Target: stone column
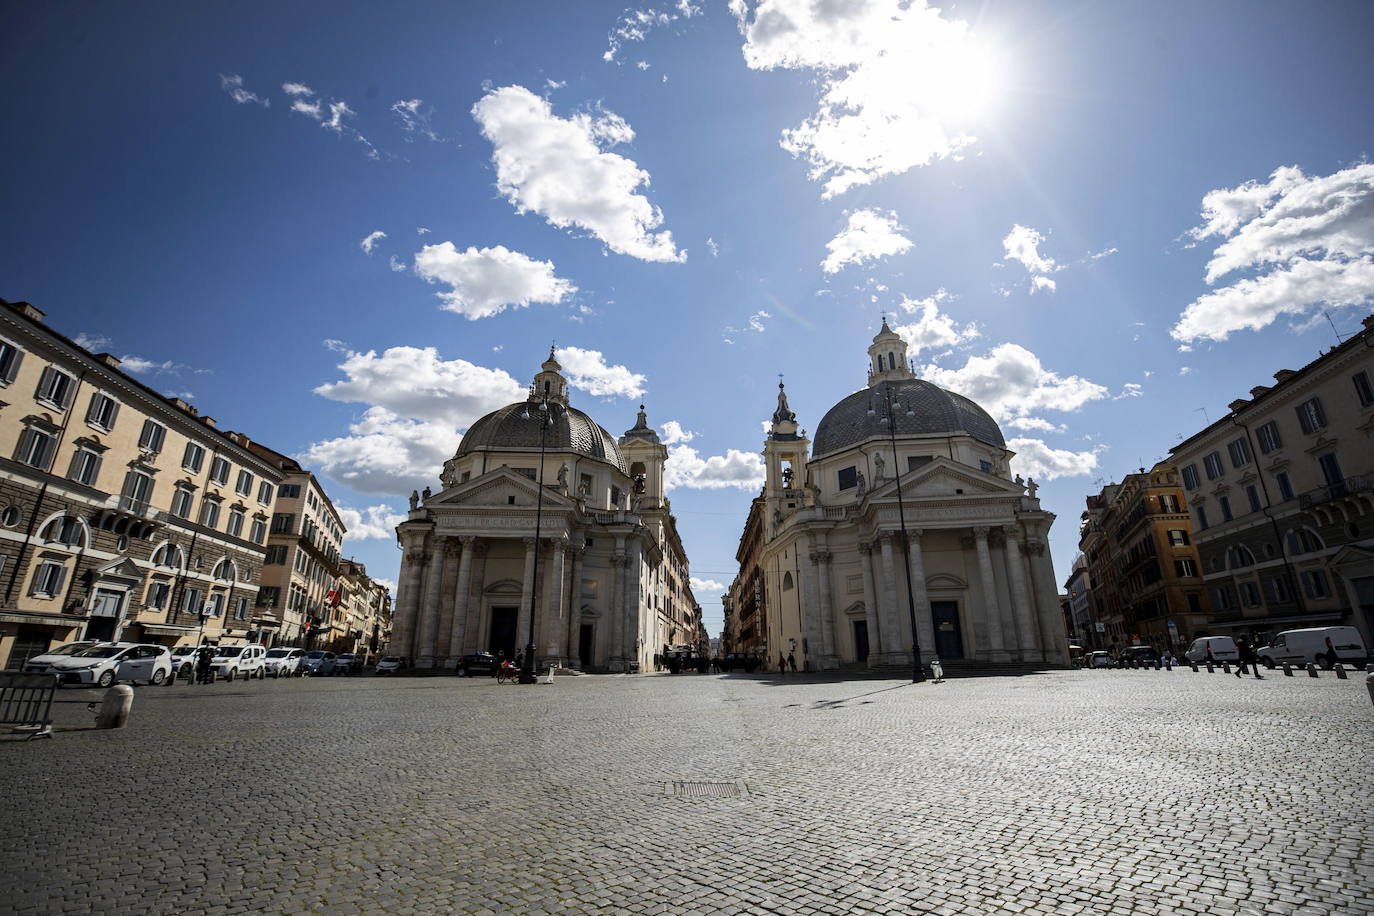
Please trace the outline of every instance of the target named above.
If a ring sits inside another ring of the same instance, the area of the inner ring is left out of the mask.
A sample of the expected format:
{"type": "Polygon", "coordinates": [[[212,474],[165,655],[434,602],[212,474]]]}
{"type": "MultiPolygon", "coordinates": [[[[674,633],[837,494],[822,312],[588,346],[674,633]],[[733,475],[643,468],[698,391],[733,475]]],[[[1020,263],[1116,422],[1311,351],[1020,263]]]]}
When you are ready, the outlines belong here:
{"type": "Polygon", "coordinates": [[[476,536],[464,536],[460,538],[462,550],[457,579],[453,617],[453,624],[451,629],[448,654],[450,662],[456,663],[456,659],[465,653],[465,648],[471,588],[472,559],[477,540],[476,536]]]}
{"type": "Polygon", "coordinates": [[[548,583],[548,598],[546,602],[546,619],[544,627],[546,646],[546,654],[553,664],[563,664],[563,637],[567,630],[567,622],[564,616],[566,609],[566,603],[564,591],[565,569],[565,557],[568,547],[567,538],[559,538],[553,542],[550,573],[548,583]]]}
{"type": "Polygon", "coordinates": [[[613,588],[607,616],[611,631],[609,666],[614,670],[625,670],[624,665],[624,641],[625,625],[624,616],[625,562],[627,557],[624,537],[618,534],[612,559],[613,588]]]}
{"type": "Polygon", "coordinates": [[[390,654],[403,657],[412,664],[415,658],[415,641],[418,629],[419,609],[422,598],[422,587],[424,579],[426,552],[413,538],[407,538],[408,542],[404,553],[400,578],[398,585],[389,649],[390,654]]]}
{"type": "Polygon", "coordinates": [[[581,591],[581,583],[585,551],[585,547],[577,546],[572,549],[572,571],[567,593],[568,627],[567,635],[568,655],[570,659],[576,659],[579,648],[581,607],[580,603],[581,591]]]}
{"type": "Polygon", "coordinates": [[[1006,539],[1005,553],[1018,639],[1020,644],[1022,661],[1039,660],[1034,658],[1039,646],[1038,635],[1035,631],[1032,603],[1026,587],[1025,572],[1019,545],[1019,533],[1014,526],[1007,534],[1006,539]]]}
{"type": "Polygon", "coordinates": [[[988,651],[991,660],[1000,661],[1006,660],[999,605],[988,543],[989,528],[985,526],[974,527],[974,531],[983,598],[983,624],[986,631],[988,651]]]}
{"type": "Polygon", "coordinates": [[[1017,634],[1014,612],[1014,598],[1011,592],[1011,585],[1007,575],[1005,544],[1006,539],[1002,528],[993,526],[989,530],[989,543],[990,551],[995,551],[995,558],[993,564],[994,582],[998,587],[997,597],[1000,627],[1003,637],[1003,647],[1009,659],[1016,659],[1020,657],[1022,646],[1017,634]]]}
{"type": "Polygon", "coordinates": [[[448,538],[435,536],[431,545],[424,600],[417,641],[416,666],[422,668],[429,668],[435,665],[435,644],[437,629],[439,604],[441,599],[443,572],[447,542],[448,538]]]}
{"type": "Polygon", "coordinates": [[[800,542],[793,542],[800,565],[799,574],[799,604],[805,638],[805,656],[807,670],[822,670],[825,653],[825,639],[822,629],[818,580],[814,550],[803,554],[800,542]]]}
{"type": "Polygon", "coordinates": [[[457,625],[455,614],[457,596],[455,585],[460,547],[459,538],[448,537],[444,546],[441,590],[434,641],[434,666],[439,667],[447,663],[447,650],[450,644],[452,631],[457,625]]]}
{"type": "Polygon", "coordinates": [[[882,582],[880,586],[883,608],[883,618],[884,650],[890,656],[898,656],[889,659],[889,663],[900,663],[900,656],[906,653],[907,648],[902,645],[901,628],[898,622],[896,581],[892,533],[884,532],[879,535],[882,558],[882,582]]]}
{"type": "Polygon", "coordinates": [[[873,543],[869,542],[860,542],[858,546],[860,550],[866,623],[869,633],[870,655],[870,666],[876,661],[882,661],[885,654],[882,649],[885,628],[879,627],[879,616],[876,600],[872,562],[873,543]]]}
{"type": "Polygon", "coordinates": [[[472,547],[473,559],[472,585],[469,591],[469,610],[467,620],[465,638],[472,647],[472,651],[481,651],[485,648],[481,643],[483,622],[481,618],[483,606],[482,596],[485,588],[485,571],[489,542],[480,537],[472,547]],[[472,600],[475,594],[477,600],[472,600]]]}
{"type": "Polygon", "coordinates": [[[922,545],[923,528],[908,529],[909,545],[908,552],[915,609],[916,630],[915,635],[920,651],[922,661],[936,656],[934,630],[927,588],[922,545]]]}
{"type": "Polygon", "coordinates": [[[1058,588],[1048,547],[1043,541],[1035,540],[1027,544],[1031,559],[1031,568],[1035,601],[1034,614],[1046,662],[1067,664],[1067,645],[1058,604],[1058,588]]]}
{"type": "Polygon", "coordinates": [[[641,629],[640,622],[640,578],[642,574],[642,549],[640,541],[636,538],[627,545],[627,556],[624,564],[625,572],[625,586],[623,590],[623,605],[622,616],[624,632],[622,645],[628,671],[628,662],[638,660],[639,654],[641,629]]]}
{"type": "Polygon", "coordinates": [[[535,557],[538,540],[532,537],[527,537],[522,539],[526,548],[526,552],[523,572],[521,602],[517,616],[516,651],[523,651],[528,641],[531,616],[534,610],[534,593],[535,557]]]}
{"type": "Polygon", "coordinates": [[[838,661],[830,567],[831,552],[826,548],[822,547],[811,552],[811,560],[816,566],[819,583],[820,626],[822,639],[824,667],[835,667],[838,661]]]}

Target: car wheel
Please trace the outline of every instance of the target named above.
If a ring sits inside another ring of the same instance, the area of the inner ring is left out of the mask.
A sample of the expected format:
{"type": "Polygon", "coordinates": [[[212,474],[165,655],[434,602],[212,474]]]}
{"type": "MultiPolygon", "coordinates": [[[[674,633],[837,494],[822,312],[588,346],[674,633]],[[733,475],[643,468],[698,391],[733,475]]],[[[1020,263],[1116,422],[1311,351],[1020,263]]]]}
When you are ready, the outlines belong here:
{"type": "Polygon", "coordinates": [[[115,673],[113,669],[108,669],[99,676],[97,681],[97,685],[103,688],[107,688],[111,686],[115,683],[116,677],[115,673]]]}
{"type": "Polygon", "coordinates": [[[235,680],[237,672],[237,668],[229,668],[226,672],[226,680],[231,683],[235,680]]]}
{"type": "Polygon", "coordinates": [[[153,671],[152,679],[150,683],[154,686],[160,686],[166,679],[166,673],[160,669],[153,671]]]}
{"type": "Polygon", "coordinates": [[[460,666],[457,670],[457,675],[460,677],[469,677],[468,672],[466,667],[460,666]]]}

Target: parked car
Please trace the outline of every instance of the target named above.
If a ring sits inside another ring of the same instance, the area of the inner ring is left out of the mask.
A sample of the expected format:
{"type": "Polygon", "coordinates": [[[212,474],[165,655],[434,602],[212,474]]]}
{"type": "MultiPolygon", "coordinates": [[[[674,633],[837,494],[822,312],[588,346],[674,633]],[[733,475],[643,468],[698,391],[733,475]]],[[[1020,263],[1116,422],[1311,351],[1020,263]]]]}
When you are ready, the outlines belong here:
{"type": "Polygon", "coordinates": [[[479,652],[462,656],[458,660],[456,667],[457,676],[466,677],[477,675],[488,675],[495,676],[500,666],[500,661],[495,655],[485,652],[479,652]]]}
{"type": "Polygon", "coordinates": [[[359,656],[353,653],[343,653],[337,655],[335,661],[335,674],[355,674],[362,670],[363,659],[359,656]]]}
{"type": "Polygon", "coordinates": [[[306,653],[304,649],[289,647],[276,647],[267,651],[264,667],[268,676],[275,678],[298,676],[301,672],[302,663],[306,653]]]}
{"type": "Polygon", "coordinates": [[[1087,657],[1086,667],[1091,668],[1109,668],[1116,667],[1117,663],[1107,651],[1093,651],[1087,657]]]}
{"type": "Polygon", "coordinates": [[[1152,665],[1161,659],[1159,654],[1152,646],[1128,646],[1119,651],[1118,661],[1129,664],[1133,660],[1137,665],[1144,664],[1152,665]]]}
{"type": "Polygon", "coordinates": [[[1208,655],[1208,649],[1210,646],[1212,659],[1217,662],[1239,662],[1240,654],[1236,644],[1231,637],[1198,637],[1185,652],[1185,658],[1189,661],[1199,663],[1206,662],[1208,655]]]}
{"type": "Polygon", "coordinates": [[[1256,650],[1259,658],[1269,669],[1283,663],[1303,665],[1318,664],[1329,671],[1338,662],[1349,663],[1363,670],[1368,660],[1368,651],[1357,629],[1349,626],[1326,627],[1297,629],[1280,632],[1271,643],[1256,650]]]}
{"type": "Polygon", "coordinates": [[[58,674],[62,683],[109,687],[120,681],[143,681],[155,685],[164,683],[173,669],[167,647],[150,644],[119,642],[115,643],[101,643],[84,648],[72,655],[60,658],[52,663],[48,673],[58,674]]]}
{"type": "Polygon", "coordinates": [[[265,647],[259,644],[247,644],[245,645],[222,645],[216,648],[216,653],[211,663],[212,671],[215,677],[233,681],[238,677],[253,678],[266,678],[265,660],[267,651],[265,647]]]}
{"type": "Polygon", "coordinates": [[[59,659],[71,656],[84,649],[98,644],[93,639],[65,644],[28,659],[24,664],[23,669],[24,673],[39,674],[48,673],[53,663],[59,659]]]}
{"type": "MultiPolygon", "coordinates": [[[[198,655],[201,646],[184,645],[173,647],[170,651],[170,658],[177,677],[190,680],[194,678],[198,655]]],[[[213,651],[217,647],[207,646],[213,651]]]]}
{"type": "Polygon", "coordinates": [[[374,673],[378,675],[393,674],[399,672],[404,666],[400,657],[394,656],[383,656],[378,662],[375,668],[374,673]]]}
{"type": "Polygon", "coordinates": [[[312,675],[323,675],[333,673],[336,661],[335,653],[319,650],[312,650],[305,655],[302,661],[302,673],[312,675]]]}

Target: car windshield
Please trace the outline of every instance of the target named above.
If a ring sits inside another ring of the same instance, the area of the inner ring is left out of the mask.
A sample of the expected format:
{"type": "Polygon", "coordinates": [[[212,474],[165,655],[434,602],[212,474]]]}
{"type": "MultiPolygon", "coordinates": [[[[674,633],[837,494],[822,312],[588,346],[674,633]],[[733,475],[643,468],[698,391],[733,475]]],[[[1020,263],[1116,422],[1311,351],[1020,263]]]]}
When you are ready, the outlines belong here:
{"type": "Polygon", "coordinates": [[[59,656],[75,655],[82,650],[90,647],[91,643],[73,643],[64,645],[44,654],[59,656]]]}
{"type": "Polygon", "coordinates": [[[315,659],[319,659],[324,657],[325,653],[323,651],[315,650],[307,653],[307,658],[315,659]]]}
{"type": "Polygon", "coordinates": [[[125,648],[116,646],[93,646],[74,653],[75,657],[92,658],[110,658],[119,656],[127,650],[125,648]]]}
{"type": "Polygon", "coordinates": [[[381,659],[381,662],[396,662],[399,660],[397,657],[387,656],[381,659]]]}
{"type": "Polygon", "coordinates": [[[267,656],[269,658],[281,658],[286,657],[290,654],[290,649],[273,649],[268,651],[267,656]]]}
{"type": "Polygon", "coordinates": [[[216,653],[218,657],[236,657],[242,654],[244,647],[240,646],[236,646],[234,647],[228,647],[220,648],[216,653]]]}

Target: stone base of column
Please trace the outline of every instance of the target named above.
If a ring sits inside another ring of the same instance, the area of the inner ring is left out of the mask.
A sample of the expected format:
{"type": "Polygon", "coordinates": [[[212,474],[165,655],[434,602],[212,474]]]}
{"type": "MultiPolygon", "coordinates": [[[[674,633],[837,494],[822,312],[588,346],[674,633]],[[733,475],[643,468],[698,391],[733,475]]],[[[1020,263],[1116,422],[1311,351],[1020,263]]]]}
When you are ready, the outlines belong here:
{"type": "Polygon", "coordinates": [[[432,656],[421,656],[415,660],[415,668],[420,669],[432,669],[436,667],[436,658],[432,656]]]}
{"type": "Polygon", "coordinates": [[[841,665],[841,661],[839,657],[835,655],[825,655],[818,658],[818,665],[820,670],[831,670],[838,669],[841,665]]]}
{"type": "Polygon", "coordinates": [[[985,650],[978,653],[973,660],[981,662],[1006,663],[1013,661],[1011,653],[1005,650],[985,650]]]}
{"type": "Polygon", "coordinates": [[[552,654],[544,656],[536,656],[540,670],[554,667],[563,668],[568,667],[568,660],[559,654],[552,654]]]}
{"type": "Polygon", "coordinates": [[[910,666],[910,654],[901,652],[885,652],[883,653],[870,653],[867,660],[867,664],[870,668],[902,665],[910,666]]]}

